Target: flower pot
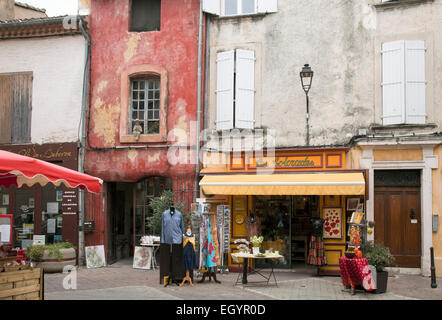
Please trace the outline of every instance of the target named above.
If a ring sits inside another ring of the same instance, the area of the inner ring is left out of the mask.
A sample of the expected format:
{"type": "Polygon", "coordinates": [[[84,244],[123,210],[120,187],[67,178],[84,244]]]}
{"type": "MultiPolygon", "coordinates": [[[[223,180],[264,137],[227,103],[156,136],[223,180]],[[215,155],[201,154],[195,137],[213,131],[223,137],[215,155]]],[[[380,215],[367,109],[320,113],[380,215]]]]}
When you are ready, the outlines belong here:
{"type": "Polygon", "coordinates": [[[255,256],[255,254],[259,254],[260,252],[260,248],[258,247],[253,246],[252,248],[252,252],[255,256]]]}
{"type": "Polygon", "coordinates": [[[376,287],[377,285],[376,293],[385,293],[387,290],[388,276],[388,272],[386,271],[377,271],[376,274],[377,279],[376,280],[376,287]]]}
{"type": "Polygon", "coordinates": [[[62,256],[62,260],[57,260],[57,256],[53,255],[50,255],[48,250],[43,250],[43,256],[36,263],[37,267],[39,267],[43,269],[45,273],[52,273],[63,272],[63,268],[68,265],[76,266],[76,252],[74,248],[69,248],[65,249],[59,249],[62,256]]]}

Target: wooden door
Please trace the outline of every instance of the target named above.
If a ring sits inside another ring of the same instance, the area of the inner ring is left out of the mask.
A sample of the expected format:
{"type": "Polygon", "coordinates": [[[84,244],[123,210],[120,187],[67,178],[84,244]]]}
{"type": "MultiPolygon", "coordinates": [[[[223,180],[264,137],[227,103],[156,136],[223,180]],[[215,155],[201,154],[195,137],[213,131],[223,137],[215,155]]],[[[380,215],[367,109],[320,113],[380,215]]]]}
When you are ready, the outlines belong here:
{"type": "Polygon", "coordinates": [[[398,267],[406,267],[419,268],[421,265],[421,217],[420,188],[413,187],[405,188],[386,187],[382,188],[375,188],[375,235],[375,242],[382,243],[389,247],[395,258],[395,262],[398,267]]]}

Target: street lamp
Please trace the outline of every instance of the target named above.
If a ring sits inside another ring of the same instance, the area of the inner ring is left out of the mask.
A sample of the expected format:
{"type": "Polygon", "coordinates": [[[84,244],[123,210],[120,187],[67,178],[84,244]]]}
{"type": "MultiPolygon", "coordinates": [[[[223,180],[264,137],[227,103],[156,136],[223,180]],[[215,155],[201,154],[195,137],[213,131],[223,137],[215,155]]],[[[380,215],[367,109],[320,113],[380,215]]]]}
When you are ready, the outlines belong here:
{"type": "Polygon", "coordinates": [[[306,95],[306,104],[307,108],[306,113],[306,143],[307,147],[310,143],[309,130],[309,100],[308,93],[311,87],[314,72],[312,70],[309,65],[310,64],[305,64],[300,73],[300,75],[302,87],[306,95]]]}

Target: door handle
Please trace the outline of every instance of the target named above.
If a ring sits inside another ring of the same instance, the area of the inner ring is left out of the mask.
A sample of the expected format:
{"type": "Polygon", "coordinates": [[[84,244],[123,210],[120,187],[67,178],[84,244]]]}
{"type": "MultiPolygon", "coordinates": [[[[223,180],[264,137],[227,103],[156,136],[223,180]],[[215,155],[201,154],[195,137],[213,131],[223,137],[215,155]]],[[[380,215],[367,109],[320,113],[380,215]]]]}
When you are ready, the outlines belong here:
{"type": "Polygon", "coordinates": [[[416,215],[415,216],[415,212],[412,208],[410,211],[410,219],[415,219],[416,215]]]}

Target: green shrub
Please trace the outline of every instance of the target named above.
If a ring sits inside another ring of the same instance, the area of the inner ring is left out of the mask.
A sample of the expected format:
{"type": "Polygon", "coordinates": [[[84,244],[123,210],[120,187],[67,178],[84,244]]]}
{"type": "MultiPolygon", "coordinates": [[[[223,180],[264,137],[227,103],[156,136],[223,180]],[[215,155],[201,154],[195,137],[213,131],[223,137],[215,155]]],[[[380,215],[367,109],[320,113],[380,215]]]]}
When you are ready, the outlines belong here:
{"type": "Polygon", "coordinates": [[[379,272],[383,271],[385,267],[394,265],[395,259],[391,254],[390,249],[382,244],[377,243],[373,242],[368,242],[365,248],[365,254],[364,254],[368,261],[370,265],[373,265],[379,272]]]}
{"type": "MultiPolygon", "coordinates": [[[[162,216],[163,212],[170,208],[174,203],[174,192],[167,190],[165,190],[160,197],[154,197],[151,201],[149,206],[153,209],[153,215],[147,218],[147,224],[152,234],[157,236],[161,235],[162,223],[162,216]]],[[[175,208],[182,213],[185,229],[187,224],[190,220],[190,214],[185,214],[185,207],[184,203],[180,202],[175,204],[175,208]]]]}
{"type": "Polygon", "coordinates": [[[49,255],[57,258],[58,261],[61,261],[63,257],[60,251],[60,249],[64,249],[73,248],[72,244],[68,242],[63,242],[59,243],[44,245],[28,245],[26,253],[27,257],[31,259],[31,260],[38,261],[42,258],[43,254],[44,251],[47,250],[49,255]]]}

